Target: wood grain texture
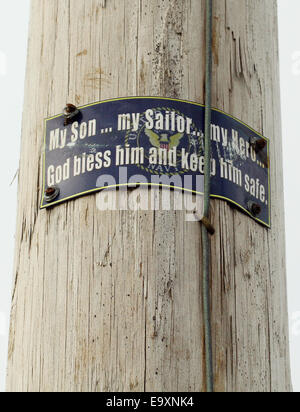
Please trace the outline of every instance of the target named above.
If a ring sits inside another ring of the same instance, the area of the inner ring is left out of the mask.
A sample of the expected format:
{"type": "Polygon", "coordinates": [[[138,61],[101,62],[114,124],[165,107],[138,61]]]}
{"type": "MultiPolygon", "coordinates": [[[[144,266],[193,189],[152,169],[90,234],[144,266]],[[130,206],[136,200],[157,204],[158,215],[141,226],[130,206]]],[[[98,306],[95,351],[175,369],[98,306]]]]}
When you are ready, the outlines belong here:
{"type": "MultiPolygon", "coordinates": [[[[7,386],[8,391],[204,391],[203,332],[201,290],[201,240],[199,223],[186,222],[184,211],[99,211],[96,204],[104,201],[105,194],[78,199],[47,211],[39,211],[42,186],[43,118],[61,112],[67,101],[79,105],[114,97],[151,95],[186,99],[204,103],[204,0],[32,0],[19,184],[19,205],[17,221],[15,275],[12,304],[7,386]]],[[[291,391],[290,381],[286,291],[282,167],[276,0],[214,0],[214,49],[213,104],[247,123],[271,139],[272,230],[267,230],[224,202],[213,200],[212,219],[217,233],[212,239],[212,311],[216,385],[217,391],[291,391]]]]}

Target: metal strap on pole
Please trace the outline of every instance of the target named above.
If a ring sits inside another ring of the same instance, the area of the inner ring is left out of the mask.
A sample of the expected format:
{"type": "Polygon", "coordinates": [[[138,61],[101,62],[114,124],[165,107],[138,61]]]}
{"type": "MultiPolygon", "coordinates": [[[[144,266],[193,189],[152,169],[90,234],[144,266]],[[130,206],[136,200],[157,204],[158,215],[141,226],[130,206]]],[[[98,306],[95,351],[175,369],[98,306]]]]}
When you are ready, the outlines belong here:
{"type": "Polygon", "coordinates": [[[202,237],[203,259],[203,306],[204,320],[205,342],[206,376],[206,386],[207,392],[214,392],[214,376],[213,367],[212,344],[211,322],[210,303],[210,257],[211,249],[209,233],[212,235],[213,231],[208,229],[213,226],[210,223],[210,200],[211,178],[211,95],[212,61],[212,10],[213,12],[212,0],[206,0],[206,65],[205,98],[205,158],[204,207],[204,216],[202,220],[202,237]]]}

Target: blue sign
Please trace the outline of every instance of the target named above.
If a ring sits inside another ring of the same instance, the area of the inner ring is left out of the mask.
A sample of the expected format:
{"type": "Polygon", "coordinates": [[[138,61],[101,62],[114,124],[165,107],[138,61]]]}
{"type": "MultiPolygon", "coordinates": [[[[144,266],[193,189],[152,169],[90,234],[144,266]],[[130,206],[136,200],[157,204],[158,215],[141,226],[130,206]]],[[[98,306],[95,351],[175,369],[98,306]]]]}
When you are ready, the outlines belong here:
{"type": "MultiPolygon", "coordinates": [[[[170,187],[203,196],[204,153],[204,106],[196,103],[174,99],[143,97],[139,98],[121,98],[95,103],[78,108],[69,121],[62,114],[45,120],[44,177],[44,193],[40,208],[50,207],[77,197],[106,189],[123,188],[136,184],[152,187],[170,187]]],[[[212,149],[211,168],[212,180],[211,191],[212,197],[225,200],[238,207],[254,219],[270,228],[270,205],[269,140],[253,130],[245,124],[220,110],[214,109],[212,113],[211,135],[212,149]]]]}

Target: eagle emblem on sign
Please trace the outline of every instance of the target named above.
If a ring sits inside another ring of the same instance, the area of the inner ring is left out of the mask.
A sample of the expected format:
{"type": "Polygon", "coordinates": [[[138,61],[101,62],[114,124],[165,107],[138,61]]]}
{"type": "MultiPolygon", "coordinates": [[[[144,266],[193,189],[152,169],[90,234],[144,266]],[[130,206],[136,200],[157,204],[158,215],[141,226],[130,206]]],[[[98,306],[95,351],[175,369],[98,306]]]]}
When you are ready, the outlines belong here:
{"type": "Polygon", "coordinates": [[[178,133],[174,135],[169,137],[168,134],[162,134],[160,135],[156,133],[149,129],[145,129],[145,133],[148,137],[153,147],[170,150],[175,147],[179,146],[179,144],[181,140],[184,135],[183,133],[178,133]]]}

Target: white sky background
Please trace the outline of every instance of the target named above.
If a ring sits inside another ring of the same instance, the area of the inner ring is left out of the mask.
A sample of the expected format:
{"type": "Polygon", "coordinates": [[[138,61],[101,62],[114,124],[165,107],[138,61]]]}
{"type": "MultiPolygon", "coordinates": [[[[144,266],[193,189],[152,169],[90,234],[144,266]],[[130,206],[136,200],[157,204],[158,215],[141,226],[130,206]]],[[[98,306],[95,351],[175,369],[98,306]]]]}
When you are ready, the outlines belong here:
{"type": "Polygon", "coordinates": [[[0,261],[0,390],[4,391],[5,370],[6,366],[8,331],[12,275],[13,266],[14,240],[16,213],[17,180],[11,187],[10,184],[18,168],[20,147],[21,124],[26,57],[27,53],[27,31],[29,19],[29,0],[0,0],[0,121],[2,125],[0,135],[1,142],[0,159],[0,187],[2,188],[0,208],[0,246],[1,250],[0,261]]]}
{"type": "MultiPolygon", "coordinates": [[[[16,207],[17,182],[9,186],[18,168],[25,68],[27,43],[27,33],[29,18],[29,0],[0,0],[0,110],[1,132],[0,138],[2,142],[0,153],[0,187],[2,191],[0,210],[1,227],[0,236],[1,257],[0,262],[0,391],[4,390],[5,373],[7,352],[8,327],[12,276],[16,207]]],[[[300,92],[300,0],[278,0],[279,6],[281,72],[282,106],[284,157],[287,245],[287,259],[289,306],[291,337],[291,353],[294,390],[300,393],[300,283],[299,244],[300,222],[299,214],[300,196],[300,176],[299,171],[300,133],[298,125],[300,114],[299,96],[300,92]]]]}
{"type": "Polygon", "coordinates": [[[299,164],[300,140],[300,131],[298,125],[300,114],[299,95],[300,97],[300,27],[299,23],[300,13],[300,0],[279,0],[279,13],[281,81],[282,118],[284,165],[285,193],[286,231],[288,289],[290,328],[291,359],[293,382],[295,391],[300,392],[300,267],[299,263],[300,251],[299,232],[300,234],[300,218],[299,214],[300,196],[300,176],[298,168],[299,164]]]}

